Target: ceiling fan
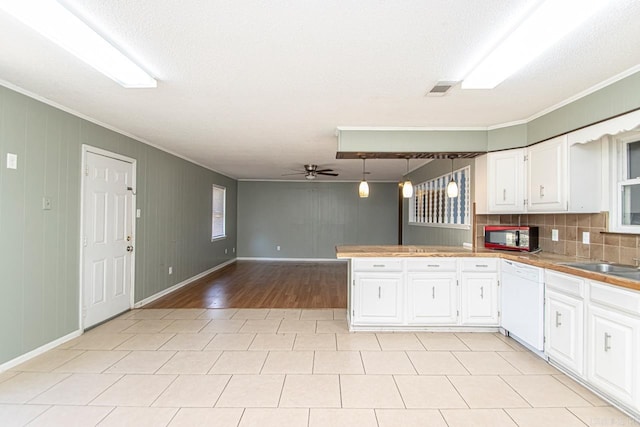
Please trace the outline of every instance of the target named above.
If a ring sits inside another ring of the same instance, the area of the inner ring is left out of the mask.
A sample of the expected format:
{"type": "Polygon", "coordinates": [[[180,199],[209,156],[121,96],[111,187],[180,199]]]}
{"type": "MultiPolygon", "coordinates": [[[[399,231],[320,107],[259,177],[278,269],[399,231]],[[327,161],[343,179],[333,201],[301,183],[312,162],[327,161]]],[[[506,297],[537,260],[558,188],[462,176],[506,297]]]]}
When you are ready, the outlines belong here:
{"type": "Polygon", "coordinates": [[[304,165],[304,171],[298,171],[294,173],[283,174],[282,176],[301,175],[305,175],[305,179],[309,180],[313,180],[319,175],[334,176],[338,176],[339,174],[333,172],[333,169],[318,169],[318,165],[312,164],[304,165]]]}

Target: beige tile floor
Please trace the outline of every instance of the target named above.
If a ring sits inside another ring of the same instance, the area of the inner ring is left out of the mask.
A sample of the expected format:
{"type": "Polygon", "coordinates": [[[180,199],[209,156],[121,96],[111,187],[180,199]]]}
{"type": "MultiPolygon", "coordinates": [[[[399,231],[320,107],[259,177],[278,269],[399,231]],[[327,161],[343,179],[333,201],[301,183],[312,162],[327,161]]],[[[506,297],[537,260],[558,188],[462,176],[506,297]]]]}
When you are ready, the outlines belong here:
{"type": "Polygon", "coordinates": [[[0,425],[5,426],[168,426],[376,426],[385,427],[562,426],[626,426],[639,425],[513,341],[496,333],[348,333],[344,310],[193,309],[134,310],[90,331],[80,337],[0,375],[0,425]]]}

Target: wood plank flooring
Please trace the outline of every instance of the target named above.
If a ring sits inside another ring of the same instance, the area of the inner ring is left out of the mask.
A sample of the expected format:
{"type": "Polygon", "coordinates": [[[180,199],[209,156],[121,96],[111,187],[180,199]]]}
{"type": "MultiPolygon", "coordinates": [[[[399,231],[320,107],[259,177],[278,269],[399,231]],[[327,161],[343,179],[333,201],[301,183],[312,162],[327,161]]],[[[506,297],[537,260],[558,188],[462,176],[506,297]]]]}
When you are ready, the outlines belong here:
{"type": "Polygon", "coordinates": [[[287,262],[265,261],[238,261],[148,305],[143,308],[347,308],[347,262],[287,262]]]}

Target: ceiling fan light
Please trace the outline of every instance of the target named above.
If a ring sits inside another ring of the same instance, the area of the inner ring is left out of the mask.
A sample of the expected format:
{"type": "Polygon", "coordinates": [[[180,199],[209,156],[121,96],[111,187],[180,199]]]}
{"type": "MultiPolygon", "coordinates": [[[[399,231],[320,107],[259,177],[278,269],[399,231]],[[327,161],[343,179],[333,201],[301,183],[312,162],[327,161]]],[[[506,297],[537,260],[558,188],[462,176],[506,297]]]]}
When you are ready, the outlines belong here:
{"type": "Polygon", "coordinates": [[[459,189],[457,184],[455,180],[452,178],[450,182],[448,183],[447,188],[447,196],[450,198],[454,198],[458,197],[459,193],[459,189]]]}
{"type": "Polygon", "coordinates": [[[403,198],[409,198],[413,197],[413,186],[411,181],[410,180],[406,180],[403,184],[403,190],[402,188],[403,198]]]}
{"type": "Polygon", "coordinates": [[[359,197],[362,198],[367,198],[369,195],[369,186],[367,182],[363,180],[363,181],[360,182],[359,187],[359,197]]]}

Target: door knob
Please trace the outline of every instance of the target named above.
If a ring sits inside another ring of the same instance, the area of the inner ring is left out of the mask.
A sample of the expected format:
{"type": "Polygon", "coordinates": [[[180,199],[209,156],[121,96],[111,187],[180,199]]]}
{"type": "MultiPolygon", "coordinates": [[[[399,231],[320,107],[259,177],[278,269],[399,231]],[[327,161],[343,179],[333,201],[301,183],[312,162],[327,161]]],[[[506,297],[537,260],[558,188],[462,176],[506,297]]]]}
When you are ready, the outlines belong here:
{"type": "Polygon", "coordinates": [[[126,250],[128,251],[126,252],[133,252],[133,248],[134,250],[133,246],[129,246],[131,245],[127,246],[126,250]]]}

